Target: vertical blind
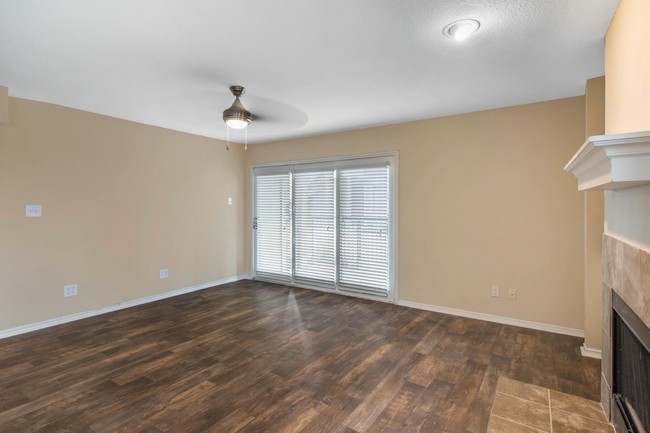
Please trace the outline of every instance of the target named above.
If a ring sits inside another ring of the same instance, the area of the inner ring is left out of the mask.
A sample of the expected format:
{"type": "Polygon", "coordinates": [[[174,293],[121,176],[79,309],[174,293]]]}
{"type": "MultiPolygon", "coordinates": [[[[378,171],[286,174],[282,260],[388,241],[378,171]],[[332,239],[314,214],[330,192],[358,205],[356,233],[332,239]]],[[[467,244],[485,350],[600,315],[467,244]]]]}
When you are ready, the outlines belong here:
{"type": "Polygon", "coordinates": [[[291,283],[308,287],[319,287],[349,294],[391,299],[391,171],[388,162],[362,163],[313,168],[306,166],[295,166],[265,170],[254,171],[254,275],[258,279],[291,283]]]}

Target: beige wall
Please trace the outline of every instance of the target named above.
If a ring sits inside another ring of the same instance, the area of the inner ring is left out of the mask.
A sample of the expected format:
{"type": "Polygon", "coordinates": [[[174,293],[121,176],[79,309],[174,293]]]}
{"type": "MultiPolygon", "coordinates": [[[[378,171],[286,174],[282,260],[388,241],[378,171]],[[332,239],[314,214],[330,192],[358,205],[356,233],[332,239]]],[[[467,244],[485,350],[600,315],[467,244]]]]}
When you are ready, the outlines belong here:
{"type": "MultiPolygon", "coordinates": [[[[603,191],[586,191],[584,195],[585,210],[584,265],[584,273],[585,347],[599,351],[602,346],[601,320],[602,316],[602,247],[604,227],[604,196],[603,191]]],[[[585,92],[585,137],[605,134],[605,77],[598,77],[587,80],[585,92]]]]}
{"type": "MultiPolygon", "coordinates": [[[[646,0],[622,0],[606,35],[606,133],[610,134],[650,130],[650,51],[648,47],[650,40],[650,27],[647,22],[650,12],[650,2],[646,0]]],[[[650,186],[639,187],[606,192],[605,216],[607,233],[650,251],[650,186]]]]}
{"type": "Polygon", "coordinates": [[[4,86],[0,86],[0,124],[8,122],[8,88],[4,86]]]}
{"type": "Polygon", "coordinates": [[[605,77],[601,76],[587,80],[585,88],[585,138],[596,135],[601,135],[605,134],[605,110],[606,84],[605,77]]]}
{"type": "Polygon", "coordinates": [[[0,124],[0,300],[0,330],[45,320],[245,273],[244,236],[245,159],[240,145],[226,152],[223,142],[43,103],[9,98],[9,124],[0,124]],[[26,204],[42,204],[43,218],[25,218],[26,204]],[[79,296],[63,299],[63,285],[78,283],[79,296]],[[160,268],[169,268],[169,280],[160,280],[157,274],[160,268]],[[233,197],[234,205],[227,206],[227,196],[233,197]]]}
{"type": "Polygon", "coordinates": [[[647,21],[650,16],[650,0],[622,0],[606,34],[606,71],[607,83],[606,128],[607,134],[642,131],[650,130],[650,61],[650,26],[647,21]]]}
{"type": "Polygon", "coordinates": [[[0,330],[75,313],[248,272],[248,230],[244,217],[251,164],[397,150],[399,154],[399,299],[582,329],[584,325],[582,259],[582,203],[572,178],[561,170],[582,140],[585,126],[584,98],[580,97],[483,112],[254,146],[245,154],[238,145],[227,153],[222,142],[43,103],[10,98],[10,122],[0,126],[0,320],[0,330]],[[43,218],[24,218],[25,204],[43,204],[43,218]],[[63,284],[79,284],[79,296],[63,299],[63,284]],[[501,285],[502,298],[490,298],[490,285],[501,285]],[[517,288],[518,300],[507,301],[507,288],[517,288]],[[170,268],[169,280],[158,280],[160,268],[170,268]],[[234,197],[234,206],[227,207],[227,196],[234,197]]]}
{"type": "Polygon", "coordinates": [[[399,151],[399,299],[582,329],[584,324],[583,290],[583,201],[572,176],[563,172],[563,167],[584,140],[585,122],[585,98],[577,97],[567,99],[456,116],[252,146],[247,154],[249,165],[263,163],[389,151],[399,151]],[[501,286],[502,298],[490,298],[490,287],[493,283],[501,286]],[[516,288],[519,298],[513,302],[507,299],[507,288],[516,288]]]}

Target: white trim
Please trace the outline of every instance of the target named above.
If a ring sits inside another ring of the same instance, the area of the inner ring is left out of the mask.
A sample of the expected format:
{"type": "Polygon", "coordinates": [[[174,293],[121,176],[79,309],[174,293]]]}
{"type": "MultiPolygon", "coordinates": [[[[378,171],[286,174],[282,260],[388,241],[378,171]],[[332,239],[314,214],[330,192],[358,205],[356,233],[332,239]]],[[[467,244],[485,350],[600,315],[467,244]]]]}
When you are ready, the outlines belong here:
{"type": "Polygon", "coordinates": [[[255,181],[256,183],[255,174],[252,166],[249,175],[250,201],[249,205],[250,205],[249,217],[247,230],[250,230],[249,245],[249,255],[250,259],[249,264],[249,276],[251,279],[255,279],[256,261],[256,253],[255,249],[256,241],[256,234],[254,228],[254,223],[256,215],[256,207],[255,209],[256,196],[255,192],[256,188],[255,181]]]}
{"type": "Polygon", "coordinates": [[[396,303],[399,298],[398,262],[399,258],[399,223],[398,219],[399,211],[399,198],[398,194],[399,188],[399,152],[394,152],[393,158],[395,163],[389,165],[390,174],[389,180],[390,184],[389,191],[389,198],[390,202],[389,213],[390,232],[392,236],[389,237],[389,249],[390,253],[389,272],[391,279],[389,283],[392,288],[392,302],[396,303]]]}
{"type": "Polygon", "coordinates": [[[565,167],[564,171],[573,173],[578,180],[578,190],[605,189],[605,190],[631,187],[650,183],[650,131],[604,135],[589,137],[565,167]]]}
{"type": "Polygon", "coordinates": [[[457,309],[446,307],[400,300],[396,304],[402,306],[441,313],[497,323],[544,331],[554,333],[584,338],[584,330],[543,323],[524,320],[464,310],[457,309]]]}
{"type": "Polygon", "coordinates": [[[602,351],[597,349],[587,347],[585,342],[583,344],[580,348],[580,349],[582,356],[590,358],[598,359],[602,359],[602,351]]]}
{"type": "Polygon", "coordinates": [[[252,169],[269,167],[286,166],[308,164],[312,164],[336,162],[359,159],[377,158],[394,157],[398,157],[398,151],[389,151],[387,152],[383,152],[364,154],[358,154],[329,157],[301,160],[284,161],[268,163],[263,163],[251,165],[252,169]]]}
{"type": "Polygon", "coordinates": [[[22,334],[66,323],[91,317],[144,304],[204,289],[249,278],[249,275],[238,275],[208,282],[167,292],[133,300],[123,302],[87,311],[77,313],[40,322],[38,322],[4,330],[0,330],[0,339],[22,334]]]}

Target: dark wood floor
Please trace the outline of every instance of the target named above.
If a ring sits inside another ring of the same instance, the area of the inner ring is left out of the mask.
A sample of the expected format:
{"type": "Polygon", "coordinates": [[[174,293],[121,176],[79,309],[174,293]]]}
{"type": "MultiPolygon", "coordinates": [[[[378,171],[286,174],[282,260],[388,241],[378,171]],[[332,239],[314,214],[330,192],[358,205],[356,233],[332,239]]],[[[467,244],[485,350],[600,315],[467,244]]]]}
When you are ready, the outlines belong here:
{"type": "Polygon", "coordinates": [[[579,356],[580,340],[576,338],[428,312],[380,303],[250,281],[243,281],[15,337],[0,341],[0,432],[202,432],[485,432],[499,375],[594,399],[598,398],[599,362],[579,356]]]}

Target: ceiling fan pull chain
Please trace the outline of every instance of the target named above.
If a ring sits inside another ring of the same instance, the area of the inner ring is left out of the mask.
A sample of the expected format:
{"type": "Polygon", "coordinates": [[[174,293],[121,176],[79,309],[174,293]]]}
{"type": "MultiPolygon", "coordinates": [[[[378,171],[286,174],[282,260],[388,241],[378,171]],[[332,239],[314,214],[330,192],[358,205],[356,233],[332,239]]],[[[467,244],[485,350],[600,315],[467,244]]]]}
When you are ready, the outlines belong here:
{"type": "Polygon", "coordinates": [[[227,124],[226,125],[226,150],[230,150],[229,141],[229,128],[227,124]]]}
{"type": "Polygon", "coordinates": [[[248,141],[247,137],[248,133],[247,135],[248,128],[247,128],[244,130],[245,140],[244,150],[247,151],[248,147],[247,141],[248,141]]]}

